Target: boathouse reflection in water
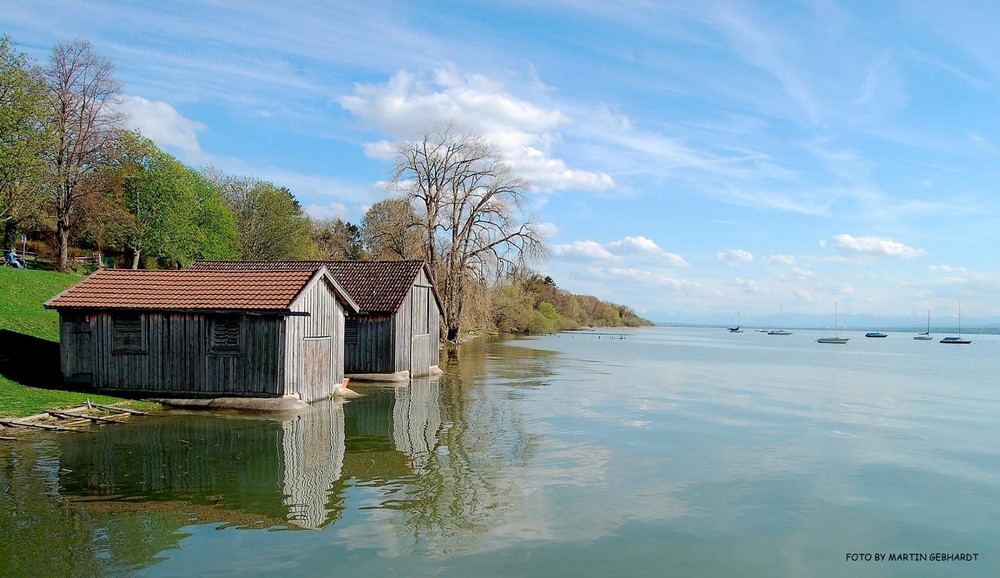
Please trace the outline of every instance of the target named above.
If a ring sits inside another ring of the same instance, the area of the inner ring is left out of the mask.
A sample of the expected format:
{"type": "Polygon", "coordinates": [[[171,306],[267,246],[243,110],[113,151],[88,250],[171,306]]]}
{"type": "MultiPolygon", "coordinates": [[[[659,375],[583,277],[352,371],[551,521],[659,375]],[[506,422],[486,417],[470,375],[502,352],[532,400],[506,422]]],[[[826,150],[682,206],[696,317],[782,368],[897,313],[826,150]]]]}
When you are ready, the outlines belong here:
{"type": "Polygon", "coordinates": [[[352,402],[347,419],[343,402],[321,401],[304,413],[281,419],[255,416],[172,413],[61,440],[59,486],[61,495],[131,504],[139,511],[146,502],[189,503],[193,522],[220,522],[241,527],[260,527],[280,523],[292,528],[319,529],[334,523],[344,508],[346,480],[364,483],[409,476],[423,465],[433,447],[440,422],[437,381],[415,380],[414,386],[372,391],[372,395],[352,402]],[[346,438],[352,436],[350,456],[346,438]]]}

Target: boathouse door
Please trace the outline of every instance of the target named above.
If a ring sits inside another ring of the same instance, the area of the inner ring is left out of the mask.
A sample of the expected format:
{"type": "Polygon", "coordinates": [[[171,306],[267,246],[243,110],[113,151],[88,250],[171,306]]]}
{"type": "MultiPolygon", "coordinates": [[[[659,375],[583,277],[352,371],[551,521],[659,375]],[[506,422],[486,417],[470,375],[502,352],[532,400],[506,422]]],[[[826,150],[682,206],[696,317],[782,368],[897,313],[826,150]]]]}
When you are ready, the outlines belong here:
{"type": "Polygon", "coordinates": [[[416,377],[429,374],[431,363],[431,329],[429,321],[429,306],[431,295],[429,286],[415,285],[412,291],[411,312],[412,316],[412,331],[410,355],[410,377],[416,377]]]}
{"type": "Polygon", "coordinates": [[[301,398],[309,403],[328,396],[333,393],[333,340],[329,337],[306,337],[303,344],[301,398]]]}

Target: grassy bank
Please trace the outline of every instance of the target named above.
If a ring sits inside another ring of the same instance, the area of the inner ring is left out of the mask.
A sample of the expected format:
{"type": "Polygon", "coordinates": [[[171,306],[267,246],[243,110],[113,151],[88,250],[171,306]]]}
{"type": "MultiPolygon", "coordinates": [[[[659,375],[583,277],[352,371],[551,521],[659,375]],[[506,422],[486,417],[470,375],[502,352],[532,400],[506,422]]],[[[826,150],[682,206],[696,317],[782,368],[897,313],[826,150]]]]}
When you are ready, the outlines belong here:
{"type": "Polygon", "coordinates": [[[80,275],[37,270],[21,270],[0,266],[0,417],[21,417],[52,409],[72,407],[85,403],[88,398],[95,403],[109,404],[123,401],[118,398],[63,390],[59,368],[58,345],[58,313],[43,308],[43,302],[83,279],[80,275]]]}

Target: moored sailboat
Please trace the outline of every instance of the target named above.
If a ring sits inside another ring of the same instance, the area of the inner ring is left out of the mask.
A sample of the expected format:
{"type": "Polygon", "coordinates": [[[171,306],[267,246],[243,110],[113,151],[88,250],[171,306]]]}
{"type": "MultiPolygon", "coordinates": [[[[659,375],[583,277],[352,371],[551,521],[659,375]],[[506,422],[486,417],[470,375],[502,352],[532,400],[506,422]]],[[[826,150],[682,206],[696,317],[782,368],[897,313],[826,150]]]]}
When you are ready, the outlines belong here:
{"type": "Polygon", "coordinates": [[[835,330],[834,336],[821,338],[815,340],[819,343],[838,344],[846,344],[850,338],[843,338],[839,337],[838,327],[839,321],[839,316],[838,305],[835,301],[835,322],[834,326],[835,330]]]}
{"type": "Polygon", "coordinates": [[[913,337],[913,340],[925,340],[929,341],[933,339],[929,331],[930,327],[929,316],[929,309],[927,315],[927,330],[924,332],[917,335],[913,337]]]}
{"type": "Polygon", "coordinates": [[[784,329],[783,306],[782,304],[781,309],[781,328],[776,330],[771,330],[766,333],[769,335],[791,335],[792,333],[784,329]]]}
{"type": "Polygon", "coordinates": [[[876,331],[871,331],[866,333],[864,337],[871,338],[886,338],[887,334],[881,331],[881,327],[880,316],[877,320],[877,324],[880,328],[876,331]]]}
{"type": "Polygon", "coordinates": [[[948,344],[970,344],[971,340],[966,338],[962,338],[961,333],[961,307],[959,303],[958,316],[958,337],[951,336],[941,339],[939,343],[948,344]]]}
{"type": "Polygon", "coordinates": [[[734,327],[729,327],[728,330],[731,333],[743,333],[743,330],[741,328],[741,322],[739,310],[737,310],[738,320],[738,324],[734,327]]]}

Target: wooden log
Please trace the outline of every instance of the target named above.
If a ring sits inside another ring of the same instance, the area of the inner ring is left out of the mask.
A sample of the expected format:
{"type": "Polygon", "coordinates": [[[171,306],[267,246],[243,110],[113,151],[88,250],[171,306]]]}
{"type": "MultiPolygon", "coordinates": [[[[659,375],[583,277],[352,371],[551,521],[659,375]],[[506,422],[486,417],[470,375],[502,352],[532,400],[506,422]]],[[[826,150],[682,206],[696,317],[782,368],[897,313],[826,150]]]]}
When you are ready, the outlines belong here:
{"type": "Polygon", "coordinates": [[[68,431],[79,432],[82,430],[78,430],[52,425],[12,420],[0,420],[0,424],[11,427],[22,427],[42,429],[54,431],[68,431]]]}
{"type": "Polygon", "coordinates": [[[104,405],[93,403],[88,401],[88,406],[94,408],[112,412],[119,412],[128,414],[133,415],[142,415],[146,416],[151,415],[141,411],[104,405]]]}
{"type": "Polygon", "coordinates": [[[47,413],[54,416],[62,418],[71,418],[81,420],[89,420],[100,423],[120,423],[120,420],[109,419],[104,417],[91,416],[80,414],[50,410],[47,413]]]}
{"type": "Polygon", "coordinates": [[[5,436],[0,436],[0,440],[5,441],[16,441],[16,439],[15,437],[5,436]]]}

